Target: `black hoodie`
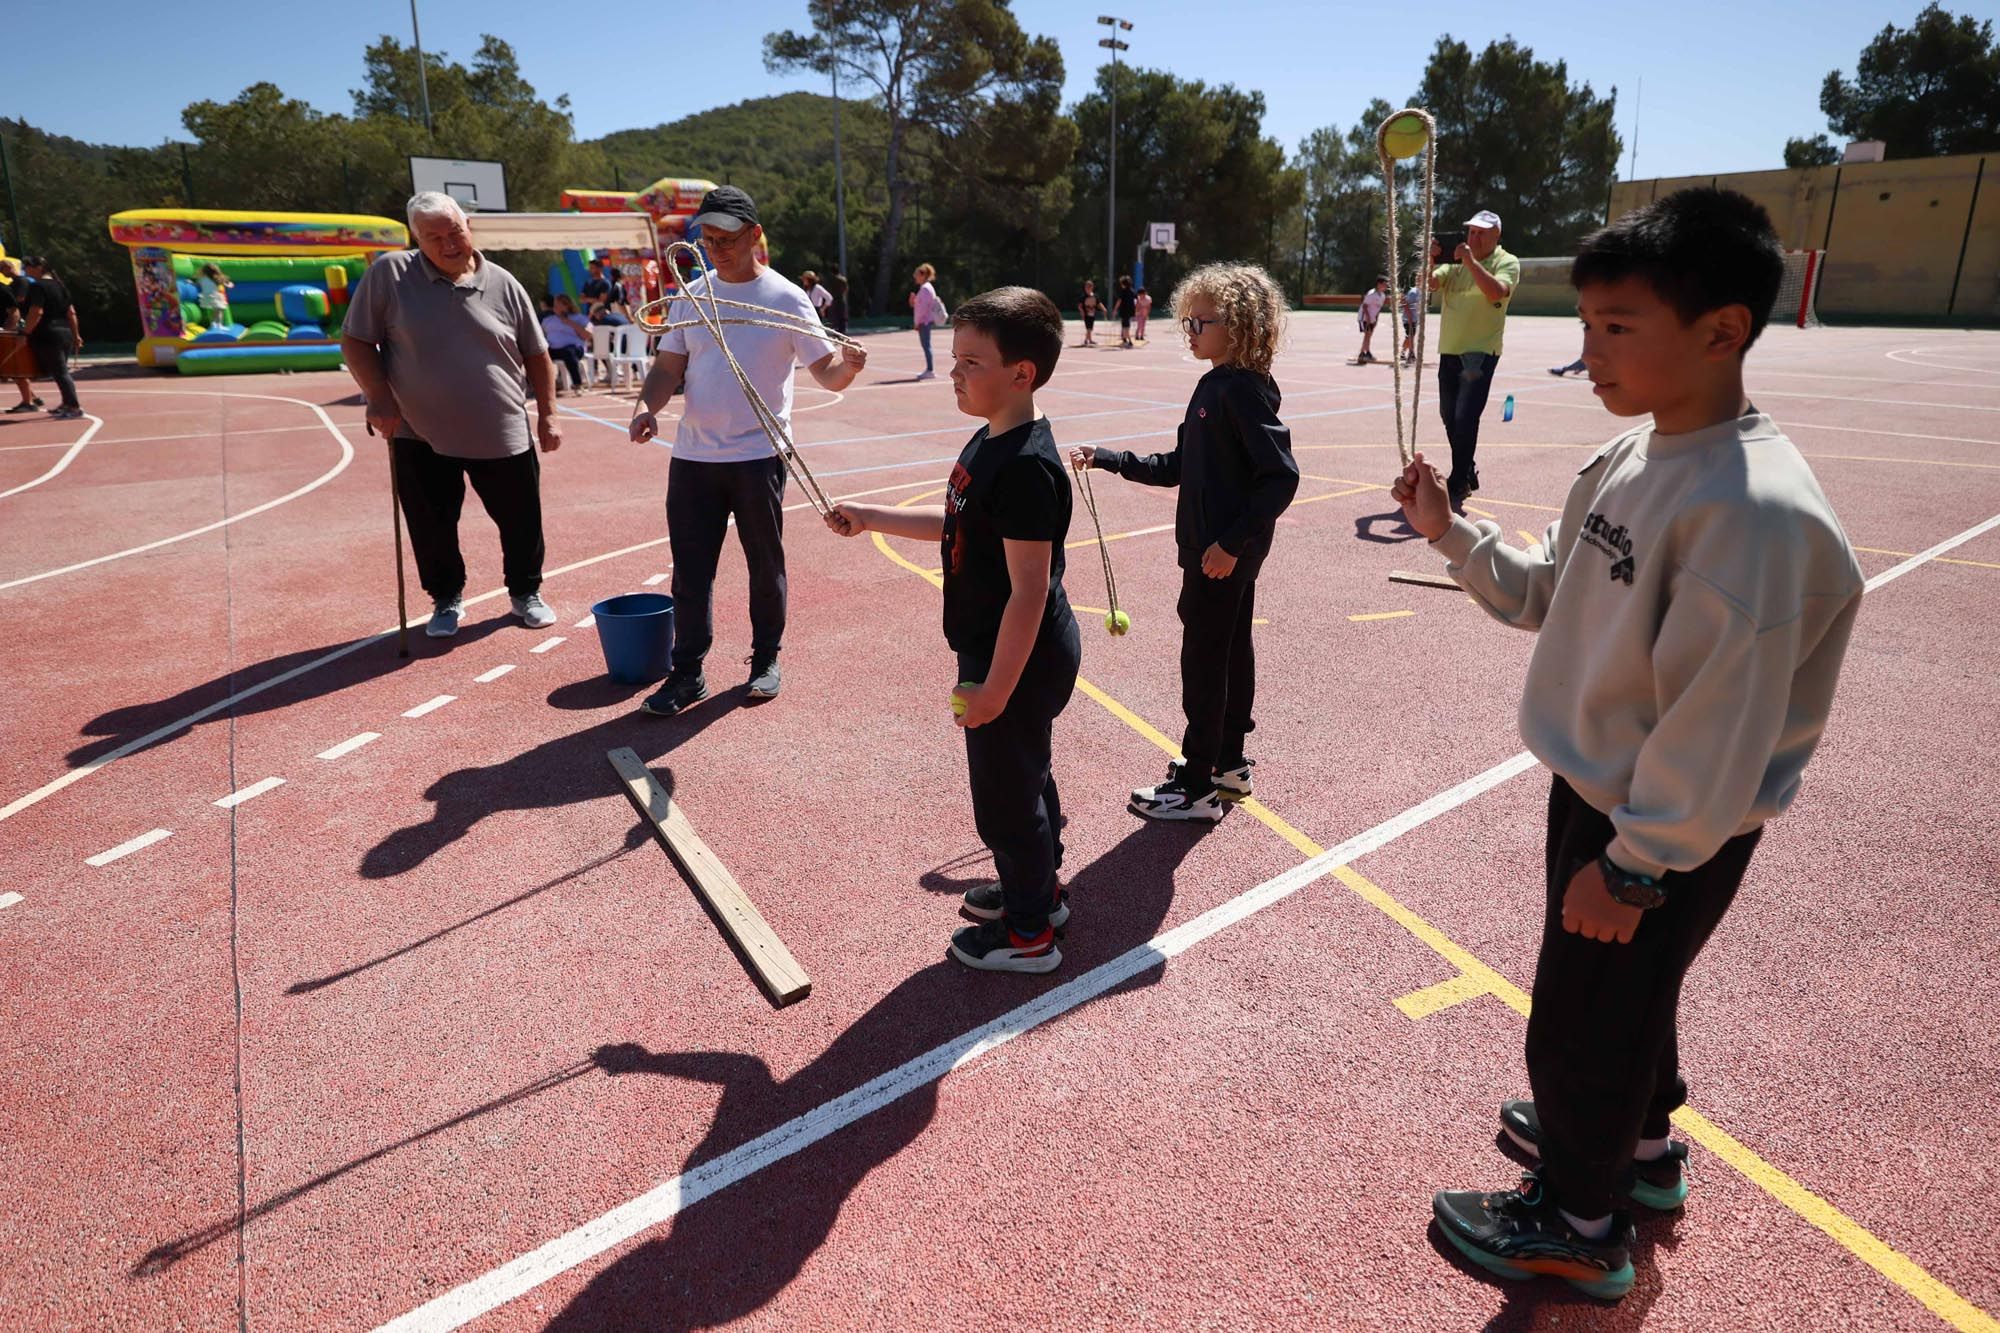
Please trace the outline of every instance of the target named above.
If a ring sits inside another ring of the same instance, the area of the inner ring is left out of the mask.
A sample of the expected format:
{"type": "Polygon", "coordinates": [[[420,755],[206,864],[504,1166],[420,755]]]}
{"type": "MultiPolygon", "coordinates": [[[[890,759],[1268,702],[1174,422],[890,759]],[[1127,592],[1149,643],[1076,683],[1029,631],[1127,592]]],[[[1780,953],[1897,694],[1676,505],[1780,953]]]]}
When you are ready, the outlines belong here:
{"type": "Polygon", "coordinates": [[[1234,366],[1217,366],[1198,381],[1172,452],[1144,456],[1098,447],[1094,466],[1144,484],[1180,487],[1175,527],[1181,568],[1198,568],[1208,545],[1218,544],[1232,556],[1260,561],[1270,548],[1277,519],[1292,502],[1300,478],[1291,450],[1289,429],[1277,417],[1282,394],[1270,376],[1234,366]]]}

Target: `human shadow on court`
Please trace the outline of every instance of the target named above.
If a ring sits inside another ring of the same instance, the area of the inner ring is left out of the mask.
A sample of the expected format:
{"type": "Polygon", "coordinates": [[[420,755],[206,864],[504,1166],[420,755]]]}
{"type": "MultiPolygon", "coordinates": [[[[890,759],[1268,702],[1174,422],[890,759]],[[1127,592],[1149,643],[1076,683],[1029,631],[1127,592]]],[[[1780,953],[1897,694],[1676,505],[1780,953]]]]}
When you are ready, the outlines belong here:
{"type": "MultiPolygon", "coordinates": [[[[1054,986],[1146,945],[1159,931],[1173,902],[1175,871],[1203,834],[1191,826],[1148,823],[1073,876],[1063,974],[1047,980],[978,973],[944,958],[903,981],[845,1030],[810,1065],[780,1081],[756,1055],[724,1051],[653,1052],[633,1043],[601,1047],[594,1058],[606,1072],[690,1079],[720,1087],[720,1101],[707,1135],[687,1155],[682,1170],[684,1206],[665,1235],[641,1244],[594,1278],[547,1327],[557,1330],[646,1329],[678,1330],[712,1327],[754,1314],[787,1287],[828,1237],[847,1198],[873,1169],[893,1158],[928,1126],[937,1108],[938,1080],[928,1070],[913,1072],[899,1096],[818,1142],[737,1181],[727,1155],[780,1126],[1048,993],[1054,986]]],[[[1162,976],[1163,954],[1105,993],[1148,987],[1162,976]]],[[[1091,1131],[1058,1123],[1049,1125],[1049,1151],[1060,1154],[1063,1135],[1091,1131]]]]}
{"type": "MultiPolygon", "coordinates": [[[[631,709],[583,730],[558,736],[492,765],[456,769],[438,778],[422,794],[434,804],[428,820],[393,830],[365,854],[358,871],[366,879],[388,878],[411,870],[462,837],[486,817],[503,811],[548,809],[613,797],[623,798],[623,787],[605,757],[609,750],[630,746],[649,766],[745,705],[748,684],[729,689],[672,718],[659,718],[631,709]]],[[[622,686],[600,677],[557,688],[547,699],[557,708],[593,709],[628,700],[649,686],[622,686]]]]}
{"type": "Polygon", "coordinates": [[[454,640],[429,639],[417,625],[410,629],[411,658],[398,658],[395,633],[373,640],[350,640],[284,654],[230,672],[155,701],[120,706],[103,713],[81,726],[80,735],[97,738],[72,750],[65,758],[74,769],[168,728],[141,748],[149,749],[186,736],[198,726],[290,707],[378,679],[467,647],[519,623],[502,605],[497,613],[479,621],[466,623],[454,640]],[[351,650],[320,667],[311,666],[313,661],[346,648],[351,650]],[[259,691],[232,704],[224,703],[233,695],[253,688],[259,691]],[[173,724],[209,709],[214,711],[178,727],[173,724]],[[301,673],[295,678],[270,685],[293,670],[301,673]]]}
{"type": "Polygon", "coordinates": [[[1359,540],[1381,544],[1398,544],[1418,539],[1420,535],[1409,526],[1400,508],[1382,513],[1359,516],[1355,520],[1356,535],[1359,540]],[[1388,529],[1387,535],[1375,531],[1378,525],[1388,529]]]}

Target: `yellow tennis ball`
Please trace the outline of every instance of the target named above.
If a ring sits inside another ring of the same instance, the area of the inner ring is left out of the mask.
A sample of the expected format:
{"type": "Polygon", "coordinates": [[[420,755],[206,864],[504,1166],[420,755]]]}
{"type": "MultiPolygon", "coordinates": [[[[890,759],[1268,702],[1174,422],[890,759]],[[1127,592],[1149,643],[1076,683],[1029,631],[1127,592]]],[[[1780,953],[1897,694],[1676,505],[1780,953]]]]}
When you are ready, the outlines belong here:
{"type": "Polygon", "coordinates": [[[1107,613],[1104,620],[1105,627],[1112,636],[1123,636],[1128,632],[1131,622],[1129,615],[1124,610],[1114,610],[1107,613]]]}
{"type": "Polygon", "coordinates": [[[1403,111],[1392,116],[1383,123],[1378,135],[1379,143],[1390,158],[1398,160],[1414,157],[1421,153],[1429,142],[1429,129],[1420,115],[1413,111],[1403,111]]]}
{"type": "MultiPolygon", "coordinates": [[[[967,709],[967,702],[963,695],[954,690],[950,697],[950,704],[954,716],[961,718],[965,716],[967,709]]],[[[962,689],[976,687],[980,682],[962,681],[957,689],[962,689]]]]}

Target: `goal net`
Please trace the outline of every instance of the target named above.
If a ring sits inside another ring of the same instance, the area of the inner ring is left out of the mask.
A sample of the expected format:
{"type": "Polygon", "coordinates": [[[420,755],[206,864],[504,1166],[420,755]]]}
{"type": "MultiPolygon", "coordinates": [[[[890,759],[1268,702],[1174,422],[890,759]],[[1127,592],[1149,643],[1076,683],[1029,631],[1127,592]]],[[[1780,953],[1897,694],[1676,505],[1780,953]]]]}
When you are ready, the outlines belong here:
{"type": "Polygon", "coordinates": [[[1785,252],[1785,271],[1779,292],[1770,314],[1770,323],[1814,329],[1821,326],[1815,310],[1824,261],[1824,250],[1798,250],[1785,252]]]}

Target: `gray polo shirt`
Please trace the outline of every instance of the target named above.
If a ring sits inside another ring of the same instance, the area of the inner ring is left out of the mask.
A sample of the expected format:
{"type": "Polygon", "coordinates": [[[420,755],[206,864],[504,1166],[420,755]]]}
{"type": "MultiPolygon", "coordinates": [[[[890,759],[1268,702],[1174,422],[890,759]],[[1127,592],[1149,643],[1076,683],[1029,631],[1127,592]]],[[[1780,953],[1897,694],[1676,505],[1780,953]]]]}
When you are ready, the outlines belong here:
{"type": "Polygon", "coordinates": [[[388,380],[403,411],[405,433],[422,439],[441,455],[471,459],[497,459],[525,452],[533,446],[525,374],[525,359],[548,350],[532,300],[513,276],[484,255],[473,272],[454,282],[415,250],[383,255],[368,267],[352,294],[343,327],[345,335],[380,346],[388,380]]]}

